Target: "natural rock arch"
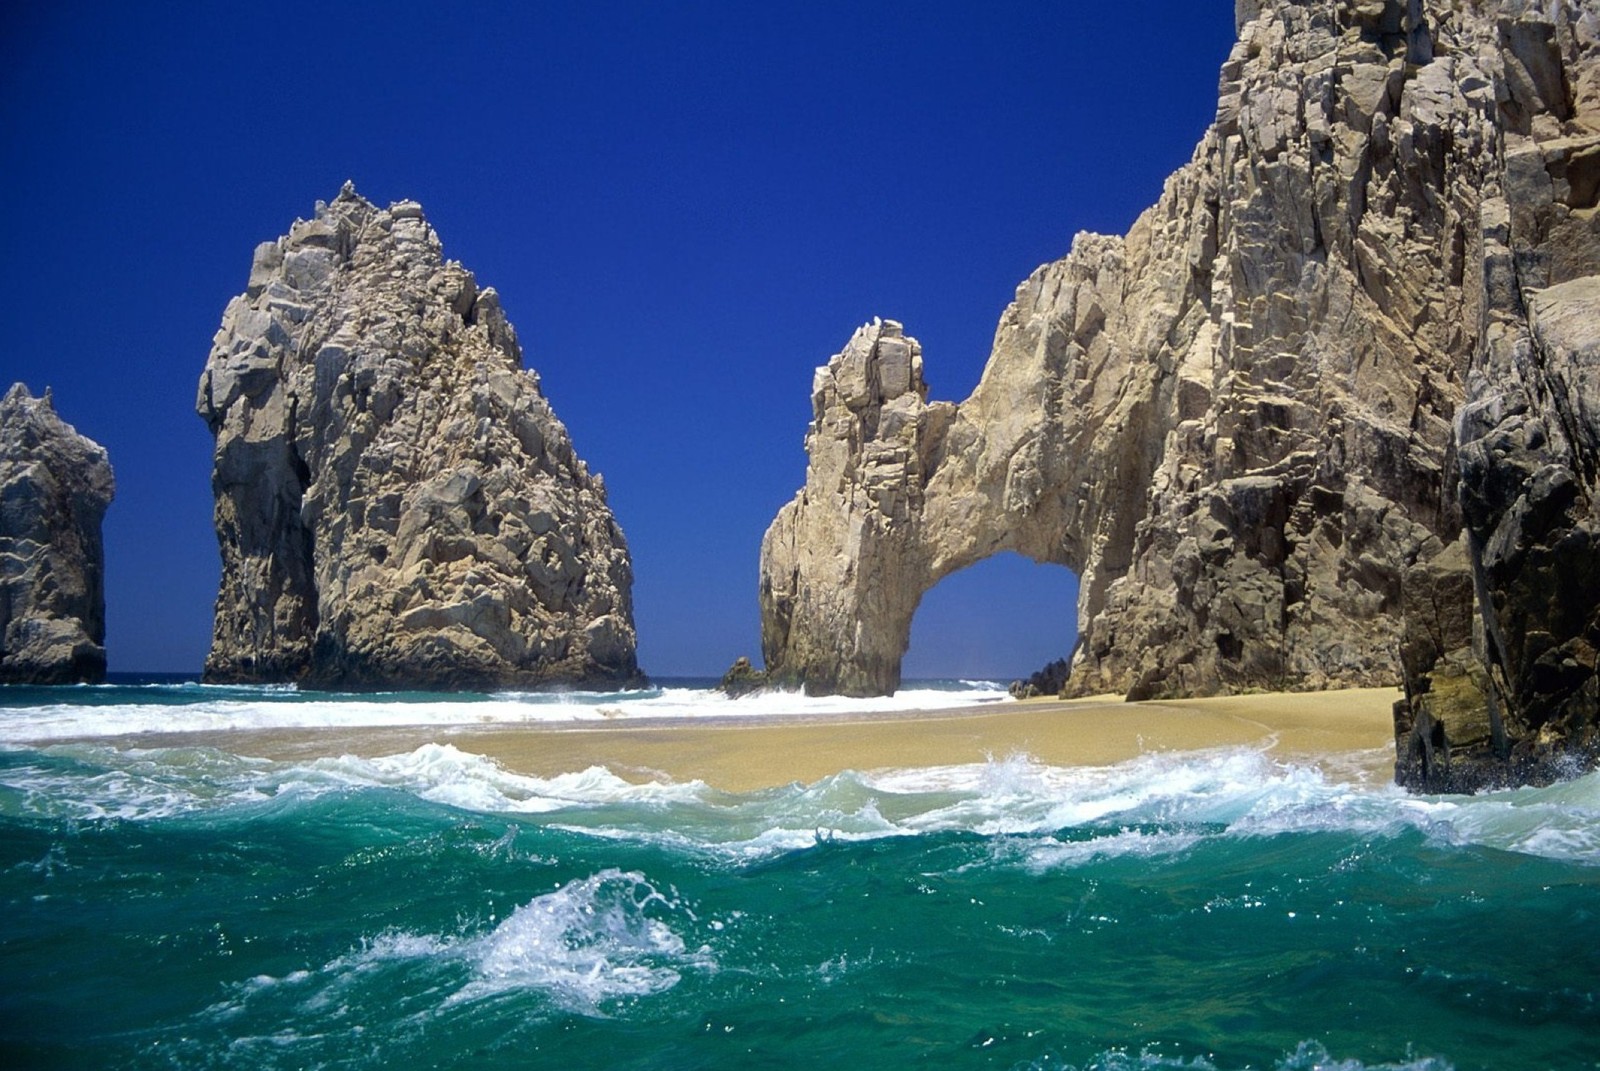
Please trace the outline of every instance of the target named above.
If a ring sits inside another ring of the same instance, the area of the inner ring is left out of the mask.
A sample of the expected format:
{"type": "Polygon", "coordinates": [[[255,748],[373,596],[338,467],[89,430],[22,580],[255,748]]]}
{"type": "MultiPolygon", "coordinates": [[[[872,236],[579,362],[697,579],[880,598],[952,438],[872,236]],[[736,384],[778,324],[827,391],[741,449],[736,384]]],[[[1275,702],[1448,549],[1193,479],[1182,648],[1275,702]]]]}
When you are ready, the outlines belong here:
{"type": "MultiPolygon", "coordinates": [[[[1024,682],[1044,666],[1055,666],[1058,677],[1064,674],[1065,660],[1076,643],[1077,576],[1062,565],[1036,562],[1004,550],[947,575],[923,594],[912,620],[909,645],[902,661],[902,686],[914,680],[1024,682]]],[[[1060,679],[1047,693],[1059,691],[1060,679]]],[[[1038,687],[1032,694],[1046,694],[1038,687]]]]}
{"type": "Polygon", "coordinates": [[[896,684],[904,605],[950,568],[1003,546],[1082,568],[1080,638],[1065,691],[1156,695],[1405,682],[1395,718],[1400,783],[1448,791],[1553,777],[1600,760],[1600,176],[1600,15],[1589,2],[1238,0],[1239,41],[1221,70],[1217,117],[1192,157],[1122,240],[1079,234],[1068,257],[1034,272],[1003,317],[982,383],[960,407],[923,402],[920,375],[902,386],[897,326],[869,326],[817,376],[807,485],[769,529],[762,560],[763,641],[770,674],[816,691],[883,692],[896,684]]]}
{"type": "Polygon", "coordinates": [[[1085,622],[1105,604],[1107,568],[1124,564],[1110,548],[1126,542],[1139,518],[1134,510],[1106,508],[1117,486],[1138,486],[1153,458],[1136,443],[1148,406],[1135,392],[1114,389],[1109,376],[1091,374],[1115,354],[1097,343],[1062,348],[1036,313],[1042,300],[1059,301],[1063,282],[1083,301],[1081,327],[1097,338],[1104,313],[1097,299],[1100,273],[1061,279],[1046,270],[1025,283],[996,336],[996,355],[974,394],[963,404],[927,403],[920,345],[892,320],[863,326],[815,378],[806,488],[779,513],[762,542],[761,593],[764,656],[773,679],[799,682],[815,694],[876,695],[896,690],[916,608],[925,593],[945,577],[1003,551],[1066,567],[1080,577],[1079,620],[1085,622]],[[1093,404],[1099,420],[1065,419],[1064,406],[1093,404]],[[1064,378],[1084,383],[1085,389],[1071,395],[1058,389],[1064,378]],[[992,374],[1003,351],[1005,375],[992,374]]]}
{"type": "Polygon", "coordinates": [[[1278,1],[1240,5],[1240,39],[1221,71],[1217,117],[1192,157],[1123,238],[1079,234],[1069,255],[1034,272],[1003,315],[981,383],[961,405],[926,403],[916,348],[893,323],[870,324],[816,376],[807,485],[768,530],[762,556],[763,648],[771,674],[819,692],[873,693],[894,689],[911,607],[940,576],[1002,548],[1078,570],[1080,640],[1067,690],[1143,696],[1396,682],[1404,576],[1462,533],[1454,418],[1468,397],[1469,377],[1502,338],[1527,336],[1527,290],[1600,271],[1587,119],[1600,101],[1595,17],[1569,2],[1538,12],[1516,6],[1278,1]]]}

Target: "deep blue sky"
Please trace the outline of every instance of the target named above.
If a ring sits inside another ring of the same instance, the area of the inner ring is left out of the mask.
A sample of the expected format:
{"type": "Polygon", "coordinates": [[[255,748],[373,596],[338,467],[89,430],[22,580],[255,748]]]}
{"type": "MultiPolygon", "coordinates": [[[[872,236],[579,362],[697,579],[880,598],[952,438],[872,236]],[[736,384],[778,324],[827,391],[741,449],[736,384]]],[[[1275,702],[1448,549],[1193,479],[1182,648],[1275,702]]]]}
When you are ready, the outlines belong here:
{"type": "MultiPolygon", "coordinates": [[[[4,204],[0,380],[54,387],[59,412],[110,451],[119,490],[106,522],[110,668],[197,670],[207,646],[218,571],[209,489],[210,437],[191,409],[197,380],[226,301],[244,288],[252,251],[351,180],[374,202],[419,199],[451,256],[497,289],[552,402],[590,466],[603,473],[634,555],[641,665],[656,675],[718,673],[738,654],[759,655],[756,573],[759,541],[772,516],[802,483],[811,373],[873,315],[899,319],[922,344],[933,397],[961,400],[978,381],[997,320],[1018,282],[1086,229],[1120,233],[1158,196],[1164,176],[1186,161],[1214,111],[1216,73],[1233,40],[1232,5],[1218,0],[1132,5],[1081,2],[941,3],[96,3],[14,0],[0,14],[0,204],[4,204]]],[[[1070,573],[1012,558],[986,562],[939,585],[918,611],[907,675],[1023,675],[1071,646],[1075,591],[1070,573]]]]}

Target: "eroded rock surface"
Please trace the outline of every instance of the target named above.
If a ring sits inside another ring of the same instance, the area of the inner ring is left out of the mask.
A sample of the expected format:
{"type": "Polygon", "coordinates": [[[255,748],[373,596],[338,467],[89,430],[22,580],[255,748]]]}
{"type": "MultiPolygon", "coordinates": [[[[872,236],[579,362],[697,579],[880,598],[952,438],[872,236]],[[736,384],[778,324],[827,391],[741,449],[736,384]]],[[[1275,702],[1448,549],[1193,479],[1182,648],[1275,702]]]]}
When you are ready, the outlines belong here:
{"type": "MultiPolygon", "coordinates": [[[[902,387],[900,354],[881,350],[888,325],[868,326],[817,375],[806,487],[780,513],[763,541],[761,591],[767,671],[818,692],[876,693],[895,689],[916,602],[943,575],[1004,549],[1080,573],[1079,632],[1067,693],[1121,692],[1132,698],[1396,683],[1409,576],[1467,539],[1430,588],[1474,600],[1464,617],[1493,638],[1507,734],[1549,733],[1531,708],[1589,710],[1595,681],[1590,504],[1594,399],[1592,276],[1600,271],[1600,17],[1591,4],[1272,0],[1238,5],[1239,40],[1220,73],[1218,115],[1191,158],[1124,238],[1079,234],[1068,256],[1033,273],[1002,317],[981,383],[959,406],[924,402],[919,377],[902,387]]],[[[1407,680],[1413,697],[1430,687],[1416,648],[1407,680]]],[[[1452,624],[1455,661],[1479,659],[1452,624]]]]}
{"type": "Polygon", "coordinates": [[[1459,420],[1462,494],[1467,529],[1450,568],[1417,569],[1406,577],[1407,596],[1420,604],[1407,614],[1404,652],[1408,699],[1396,709],[1400,780],[1438,790],[1472,790],[1487,785],[1549,781],[1592,765],[1600,755],[1600,679],[1595,671],[1600,642],[1600,356],[1600,276],[1585,276],[1527,292],[1529,318],[1494,331],[1473,374],[1471,397],[1459,420]]]}
{"type": "Polygon", "coordinates": [[[54,410],[50,391],[37,400],[18,382],[0,401],[0,683],[59,684],[102,681],[106,671],[102,520],[115,492],[113,474],[104,449],[61,420],[54,410]]]}
{"type": "Polygon", "coordinates": [[[442,260],[440,241],[414,201],[379,209],[347,185],[337,198],[255,253],[247,291],[229,303],[200,384],[196,408],[217,437],[213,481],[223,571],[206,677],[217,681],[296,681],[320,687],[486,688],[625,683],[639,679],[631,601],[631,562],[599,476],[590,474],[540,390],[495,293],[457,263],[442,260]]]}

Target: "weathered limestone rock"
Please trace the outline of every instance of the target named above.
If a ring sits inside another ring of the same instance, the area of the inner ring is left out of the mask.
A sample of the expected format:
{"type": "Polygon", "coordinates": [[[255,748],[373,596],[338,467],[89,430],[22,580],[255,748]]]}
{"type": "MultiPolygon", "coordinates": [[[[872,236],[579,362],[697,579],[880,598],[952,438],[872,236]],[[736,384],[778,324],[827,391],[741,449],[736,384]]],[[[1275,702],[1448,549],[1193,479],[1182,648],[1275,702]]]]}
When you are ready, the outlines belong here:
{"type": "Polygon", "coordinates": [[[809,460],[805,491],[779,514],[763,540],[761,583],[763,646],[770,681],[780,685],[802,684],[810,694],[879,695],[895,690],[912,617],[931,570],[924,530],[928,476],[956,407],[946,402],[927,405],[920,346],[893,321],[877,321],[857,331],[843,351],[816,372],[812,395],[814,418],[805,441],[809,460]]]}
{"type": "MultiPolygon", "coordinates": [[[[893,689],[910,614],[923,591],[950,572],[1004,549],[1079,572],[1079,641],[1067,690],[1077,694],[1119,691],[1134,697],[1394,682],[1400,572],[1457,530],[1450,431],[1472,338],[1461,325],[1471,299],[1463,268],[1442,258],[1475,210],[1476,176],[1499,136],[1492,122],[1437,105],[1436,95],[1461,93],[1456,78],[1408,65],[1402,40],[1366,27],[1347,5],[1270,3],[1248,23],[1222,74],[1216,123],[1125,238],[1079,235],[1069,256],[1034,272],[1002,317],[984,376],[971,397],[943,414],[905,499],[919,506],[891,525],[858,496],[842,496],[815,461],[805,491],[776,520],[764,547],[767,667],[799,676],[818,691],[865,673],[864,691],[893,689]],[[820,528],[868,533],[854,562],[830,565],[835,547],[787,534],[820,528]],[[858,579],[893,576],[892,595],[858,579]],[[855,588],[832,584],[829,574],[858,577],[855,588]],[[1420,159],[1441,173],[1419,179],[1420,159]]],[[[811,453],[855,450],[819,418],[810,434],[811,453]]]]}
{"type": "MultiPolygon", "coordinates": [[[[1194,154],[1124,238],[1079,234],[1068,257],[1035,271],[1002,317],[981,383],[960,406],[924,403],[918,386],[899,388],[898,360],[877,351],[884,326],[866,328],[817,376],[806,488],[778,514],[762,545],[761,593],[767,670],[819,692],[881,693],[896,688],[911,615],[923,592],[952,571],[1004,549],[1079,572],[1079,642],[1065,691],[1151,696],[1395,683],[1408,577],[1462,538],[1455,568],[1473,573],[1508,735],[1546,732],[1549,702],[1592,725],[1595,637],[1589,532],[1594,386],[1587,277],[1600,271],[1600,14],[1584,3],[1249,0],[1238,5],[1239,40],[1221,72],[1217,117],[1194,154]]],[[[1475,680],[1456,645],[1437,657],[1456,657],[1456,682],[1475,680]]],[[[1449,720],[1437,695],[1426,712],[1427,732],[1449,720]]],[[[1416,651],[1408,690],[1428,691],[1416,651]]],[[[1474,586],[1435,581],[1452,599],[1474,586]]]]}
{"type": "Polygon", "coordinates": [[[297,681],[319,688],[488,688],[637,681],[629,554],[598,475],[590,475],[542,394],[493,289],[480,289],[470,271],[441,258],[439,240],[414,201],[379,209],[347,185],[335,200],[256,252],[246,292],[230,301],[201,379],[196,407],[216,436],[213,482],[223,570],[206,678],[219,681],[297,681]]]}
{"type": "Polygon", "coordinates": [[[64,423],[54,411],[50,392],[35,400],[20,382],[0,400],[0,683],[59,684],[102,681],[106,670],[102,520],[114,494],[114,479],[105,450],[64,423]]]}

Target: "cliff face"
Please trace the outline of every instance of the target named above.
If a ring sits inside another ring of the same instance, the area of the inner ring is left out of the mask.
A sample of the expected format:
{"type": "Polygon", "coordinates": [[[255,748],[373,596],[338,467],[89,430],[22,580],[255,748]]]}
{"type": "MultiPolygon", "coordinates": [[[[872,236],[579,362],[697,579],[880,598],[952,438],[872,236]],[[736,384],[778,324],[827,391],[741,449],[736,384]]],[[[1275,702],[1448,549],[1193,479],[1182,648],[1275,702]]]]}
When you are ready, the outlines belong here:
{"type": "Polygon", "coordinates": [[[471,273],[441,258],[439,240],[414,201],[378,209],[347,185],[334,201],[256,251],[247,291],[229,303],[200,383],[197,408],[216,436],[213,482],[223,570],[206,677],[217,681],[297,681],[325,687],[481,688],[628,682],[637,679],[629,554],[598,477],[589,473],[529,372],[493,289],[479,289],[471,273]]]}
{"type": "Polygon", "coordinates": [[[113,474],[104,449],[78,433],[55,413],[49,392],[35,400],[19,382],[0,401],[0,683],[57,684],[103,681],[106,669],[102,520],[114,494],[113,474]]]}
{"type": "MultiPolygon", "coordinates": [[[[1469,594],[1460,619],[1501,640],[1481,649],[1514,692],[1524,663],[1557,660],[1563,687],[1594,693],[1594,598],[1556,578],[1596,575],[1589,543],[1569,537],[1592,520],[1594,395],[1592,274],[1600,271],[1600,15],[1578,3],[1279,0],[1239,6],[1239,40],[1221,72],[1217,117],[1192,156],[1124,238],[1078,235],[1070,255],[1033,273],[1002,317],[981,383],[964,403],[928,405],[885,369],[881,326],[865,329],[817,375],[807,484],[768,529],[762,552],[763,645],[770,673],[818,691],[892,691],[920,594],[950,572],[1007,548],[1080,573],[1079,638],[1066,691],[1157,695],[1395,683],[1409,606],[1469,594]],[[1553,602],[1565,608],[1547,646],[1538,626],[1553,602]],[[1515,550],[1532,542],[1550,550],[1537,566],[1515,550]]],[[[1407,648],[1412,694],[1427,694],[1428,650],[1407,648]]]]}

